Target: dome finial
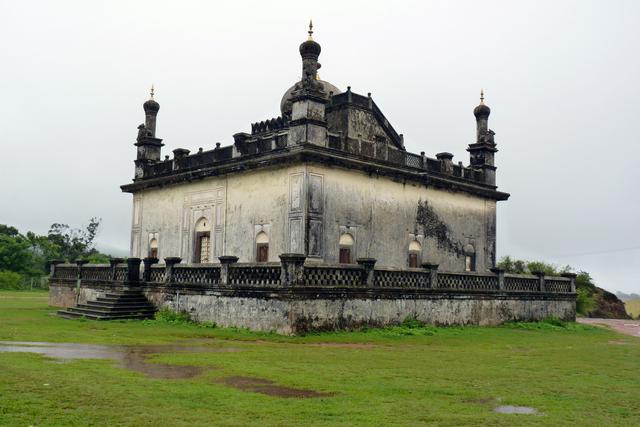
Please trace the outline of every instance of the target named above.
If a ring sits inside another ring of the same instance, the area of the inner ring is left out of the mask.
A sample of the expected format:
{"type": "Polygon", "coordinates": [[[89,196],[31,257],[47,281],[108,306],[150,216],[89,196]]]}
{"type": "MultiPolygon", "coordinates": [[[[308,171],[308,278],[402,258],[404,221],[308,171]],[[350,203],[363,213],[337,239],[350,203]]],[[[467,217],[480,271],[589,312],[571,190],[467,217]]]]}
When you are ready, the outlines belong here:
{"type": "Polygon", "coordinates": [[[150,91],[150,100],[154,100],[154,85],[152,84],[150,91]]]}
{"type": "Polygon", "coordinates": [[[311,18],[309,24],[309,29],[308,33],[309,35],[308,40],[313,40],[312,36],[313,32],[313,24],[311,18]]]}
{"type": "Polygon", "coordinates": [[[484,105],[484,93],[483,89],[481,89],[480,96],[480,104],[483,105],[484,105]]]}

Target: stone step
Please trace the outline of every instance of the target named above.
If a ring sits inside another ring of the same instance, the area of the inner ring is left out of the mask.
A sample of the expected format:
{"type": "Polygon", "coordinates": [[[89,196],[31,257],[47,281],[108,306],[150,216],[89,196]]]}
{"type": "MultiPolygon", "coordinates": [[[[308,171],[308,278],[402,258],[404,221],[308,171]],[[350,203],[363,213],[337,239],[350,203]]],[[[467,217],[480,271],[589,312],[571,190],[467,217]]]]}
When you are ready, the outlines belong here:
{"type": "Polygon", "coordinates": [[[145,303],[147,304],[123,305],[102,305],[95,302],[88,302],[85,304],[77,304],[77,308],[89,309],[101,311],[122,312],[126,312],[128,311],[133,312],[143,310],[156,310],[151,304],[145,303]]]}
{"type": "Polygon", "coordinates": [[[69,308],[65,310],[58,311],[58,315],[65,318],[78,318],[82,317],[93,320],[143,319],[152,318],[156,312],[155,308],[139,290],[131,289],[127,289],[117,292],[107,292],[103,297],[99,297],[94,301],[88,301],[69,308]]]}
{"type": "Polygon", "coordinates": [[[153,315],[155,312],[155,308],[149,307],[142,309],[137,310],[119,311],[114,311],[109,309],[105,309],[101,310],[92,308],[72,307],[66,309],[68,312],[79,313],[86,315],[106,316],[113,315],[121,316],[132,315],[144,314],[153,315]]]}
{"type": "Polygon", "coordinates": [[[142,296],[137,297],[99,297],[95,300],[101,302],[116,303],[131,303],[147,301],[147,299],[142,296]]]}
{"type": "Polygon", "coordinates": [[[119,294],[107,293],[101,298],[116,299],[133,299],[146,298],[143,293],[129,294],[119,294]]]}
{"type": "Polygon", "coordinates": [[[76,312],[72,312],[65,310],[61,310],[57,312],[57,315],[64,318],[71,319],[85,318],[91,320],[125,320],[130,319],[139,320],[148,319],[154,316],[145,314],[125,315],[103,315],[85,314],[76,312]]]}

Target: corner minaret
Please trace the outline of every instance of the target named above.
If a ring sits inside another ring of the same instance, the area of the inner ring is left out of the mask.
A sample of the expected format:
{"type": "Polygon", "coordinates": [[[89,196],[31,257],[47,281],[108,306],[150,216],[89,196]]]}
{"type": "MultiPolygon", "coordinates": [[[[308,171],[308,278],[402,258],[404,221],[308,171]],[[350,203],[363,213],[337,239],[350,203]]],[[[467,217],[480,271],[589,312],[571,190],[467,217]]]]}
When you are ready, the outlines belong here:
{"type": "Polygon", "coordinates": [[[145,113],[145,123],[138,126],[138,134],[136,143],[134,144],[137,148],[137,157],[135,161],[135,175],[134,180],[139,179],[144,177],[144,166],[153,163],[160,161],[161,154],[162,140],[155,137],[156,131],[156,119],[160,106],[154,99],[154,86],[151,87],[150,99],[146,101],[143,105],[145,113]]]}
{"type": "Polygon", "coordinates": [[[156,130],[156,118],[160,107],[158,103],[154,100],[154,87],[152,84],[150,92],[150,99],[145,102],[143,106],[145,113],[145,126],[151,135],[151,136],[155,138],[156,130]]]}
{"type": "Polygon", "coordinates": [[[313,25],[310,20],[308,34],[308,39],[300,45],[299,50],[302,60],[302,79],[296,85],[292,95],[292,109],[288,141],[290,145],[309,143],[319,145],[326,146],[327,126],[325,115],[325,107],[327,99],[322,83],[318,80],[317,72],[321,65],[317,62],[321,51],[321,46],[313,40],[313,25]]]}
{"type": "Polygon", "coordinates": [[[482,171],[486,185],[487,184],[495,186],[496,183],[495,174],[496,169],[494,161],[495,153],[498,151],[494,140],[495,132],[488,128],[488,120],[491,110],[484,102],[484,93],[481,89],[480,96],[480,104],[474,110],[474,115],[476,118],[477,130],[475,143],[469,145],[467,150],[470,154],[470,163],[472,168],[482,171]]]}

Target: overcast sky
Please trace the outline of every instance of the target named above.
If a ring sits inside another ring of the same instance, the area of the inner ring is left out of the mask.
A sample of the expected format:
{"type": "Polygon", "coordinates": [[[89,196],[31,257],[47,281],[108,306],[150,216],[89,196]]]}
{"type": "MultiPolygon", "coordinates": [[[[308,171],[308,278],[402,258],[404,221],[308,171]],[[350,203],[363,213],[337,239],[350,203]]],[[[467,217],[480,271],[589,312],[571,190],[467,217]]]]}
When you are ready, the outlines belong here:
{"type": "Polygon", "coordinates": [[[492,113],[488,125],[496,132],[498,188],[513,195],[498,208],[498,254],[570,265],[591,272],[599,285],[611,290],[639,291],[640,243],[640,138],[640,2],[636,1],[379,1],[200,2],[192,1],[63,1],[47,2],[0,0],[0,118],[1,178],[0,222],[45,234],[53,221],[82,227],[92,215],[104,218],[99,240],[101,247],[128,251],[132,195],[121,193],[118,186],[131,181],[134,169],[136,126],[144,120],[142,105],[153,82],[160,107],[156,134],[165,142],[163,155],[178,147],[211,149],[218,142],[229,145],[235,132],[250,131],[250,123],[279,115],[280,96],[300,77],[299,44],[305,40],[308,20],[314,18],[314,39],[322,45],[320,76],[344,90],[349,84],[356,93],[370,93],[412,152],[448,152],[468,164],[467,144],[474,142],[475,122],[472,112],[482,86],[492,113]]]}

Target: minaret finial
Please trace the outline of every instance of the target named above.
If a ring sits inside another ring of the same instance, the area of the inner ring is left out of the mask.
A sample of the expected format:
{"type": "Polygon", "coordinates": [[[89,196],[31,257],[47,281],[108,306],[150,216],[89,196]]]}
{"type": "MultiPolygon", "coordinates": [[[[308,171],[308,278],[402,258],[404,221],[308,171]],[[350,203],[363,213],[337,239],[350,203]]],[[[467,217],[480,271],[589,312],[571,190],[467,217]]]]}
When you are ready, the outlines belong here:
{"type": "Polygon", "coordinates": [[[313,24],[311,18],[309,24],[309,29],[308,33],[309,35],[308,40],[314,40],[312,39],[313,29],[313,24]]]}
{"type": "Polygon", "coordinates": [[[480,104],[484,105],[484,93],[483,89],[481,89],[480,96],[480,104]]]}
{"type": "Polygon", "coordinates": [[[153,100],[154,100],[154,85],[152,84],[150,92],[150,99],[153,100]]]}

